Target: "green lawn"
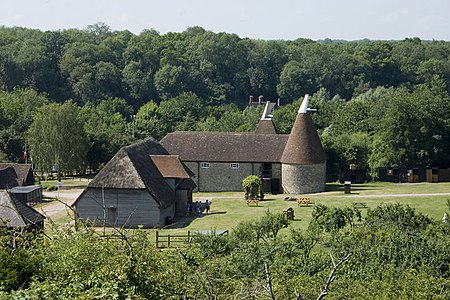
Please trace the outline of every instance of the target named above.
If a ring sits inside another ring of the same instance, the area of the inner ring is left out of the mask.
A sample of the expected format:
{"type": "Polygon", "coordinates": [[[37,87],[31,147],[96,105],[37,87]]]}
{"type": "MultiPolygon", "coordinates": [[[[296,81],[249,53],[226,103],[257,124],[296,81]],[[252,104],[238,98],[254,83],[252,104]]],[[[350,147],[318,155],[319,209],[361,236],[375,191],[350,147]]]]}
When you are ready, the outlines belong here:
{"type": "MultiPolygon", "coordinates": [[[[353,184],[351,194],[344,194],[342,184],[327,184],[327,192],[308,195],[315,204],[322,204],[333,207],[352,207],[353,202],[366,202],[370,209],[380,205],[391,203],[398,203],[408,205],[418,211],[429,215],[432,219],[439,220],[448,209],[446,200],[450,198],[450,183],[428,183],[404,184],[382,183],[353,184]],[[448,192],[448,195],[441,195],[448,192]]],[[[193,198],[204,201],[209,198],[212,202],[212,213],[195,219],[187,223],[185,227],[178,229],[171,229],[170,232],[179,232],[215,229],[220,230],[231,229],[241,221],[253,219],[262,216],[268,209],[272,212],[281,212],[290,207],[294,208],[295,218],[291,226],[302,228],[306,228],[310,220],[313,207],[298,206],[296,202],[283,200],[288,195],[267,195],[265,200],[259,202],[259,206],[248,206],[243,199],[243,193],[228,193],[195,193],[193,198]]],[[[363,214],[368,209],[362,208],[363,214]]]]}
{"type": "MultiPolygon", "coordinates": [[[[402,184],[384,183],[375,183],[357,184],[352,186],[352,194],[344,194],[343,185],[339,184],[327,184],[327,191],[320,193],[308,195],[315,204],[322,204],[333,207],[352,207],[352,202],[366,202],[369,208],[374,208],[379,205],[390,203],[398,203],[408,205],[423,213],[428,214],[432,219],[440,220],[447,209],[447,199],[450,199],[450,183],[420,183],[412,184],[406,183],[402,184]]],[[[306,228],[311,220],[311,213],[314,206],[298,206],[295,201],[284,201],[286,196],[297,197],[299,195],[265,195],[265,200],[259,202],[259,206],[248,206],[243,198],[243,192],[223,192],[221,193],[194,193],[194,201],[198,200],[203,202],[207,199],[212,200],[211,214],[195,218],[183,224],[176,229],[168,229],[163,231],[171,234],[184,233],[188,231],[207,230],[215,229],[220,230],[229,230],[235,227],[239,222],[254,219],[260,217],[268,210],[272,212],[282,212],[290,207],[294,208],[295,219],[290,226],[297,228],[306,228]]],[[[87,180],[72,179],[63,181],[66,188],[83,184],[87,185],[87,180]]],[[[61,219],[53,218],[58,225],[69,221],[67,214],[61,214],[61,219]]],[[[367,209],[363,208],[361,210],[364,214],[367,209]]],[[[150,230],[152,235],[156,231],[150,230]]]]}

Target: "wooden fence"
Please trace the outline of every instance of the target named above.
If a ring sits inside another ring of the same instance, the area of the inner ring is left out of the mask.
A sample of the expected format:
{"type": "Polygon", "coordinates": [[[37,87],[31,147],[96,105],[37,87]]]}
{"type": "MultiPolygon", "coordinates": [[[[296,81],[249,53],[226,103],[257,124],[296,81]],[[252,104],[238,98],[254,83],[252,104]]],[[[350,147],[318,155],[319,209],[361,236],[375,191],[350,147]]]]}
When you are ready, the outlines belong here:
{"type": "Polygon", "coordinates": [[[156,231],[156,248],[168,248],[172,247],[183,246],[191,242],[192,237],[199,234],[214,234],[221,235],[228,234],[228,230],[218,230],[216,231],[194,231],[196,232],[187,231],[187,234],[161,234],[160,231],[156,231]]]}

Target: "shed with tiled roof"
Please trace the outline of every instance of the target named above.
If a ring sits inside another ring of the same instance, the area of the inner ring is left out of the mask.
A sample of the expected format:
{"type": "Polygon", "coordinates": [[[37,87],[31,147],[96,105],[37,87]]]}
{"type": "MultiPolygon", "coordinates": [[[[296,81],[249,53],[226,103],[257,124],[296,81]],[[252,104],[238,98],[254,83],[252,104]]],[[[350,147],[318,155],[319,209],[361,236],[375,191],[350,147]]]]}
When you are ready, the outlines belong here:
{"type": "Polygon", "coordinates": [[[20,227],[28,229],[26,230],[40,229],[44,229],[44,221],[45,217],[31,207],[17,199],[6,191],[0,191],[0,226],[13,227],[20,227]]]}
{"type": "Polygon", "coordinates": [[[35,181],[35,178],[33,173],[33,169],[31,164],[6,163],[0,163],[0,169],[4,169],[10,167],[14,168],[15,171],[17,176],[18,185],[23,186],[34,185],[35,181]]]}

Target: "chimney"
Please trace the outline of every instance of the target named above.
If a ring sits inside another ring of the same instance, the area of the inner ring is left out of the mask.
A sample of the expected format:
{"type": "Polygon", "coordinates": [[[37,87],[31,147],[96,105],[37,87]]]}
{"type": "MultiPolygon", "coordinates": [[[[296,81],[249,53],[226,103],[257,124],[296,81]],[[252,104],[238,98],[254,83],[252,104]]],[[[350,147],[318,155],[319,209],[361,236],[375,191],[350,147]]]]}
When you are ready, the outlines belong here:
{"type": "Polygon", "coordinates": [[[281,101],[279,97],[277,101],[277,106],[280,107],[280,101],[281,101]]]}
{"type": "Polygon", "coordinates": [[[258,98],[258,102],[261,104],[263,101],[263,97],[261,94],[258,98]]]}
{"type": "Polygon", "coordinates": [[[254,97],[255,96],[251,95],[249,97],[249,104],[252,104],[254,99],[254,97]]]}

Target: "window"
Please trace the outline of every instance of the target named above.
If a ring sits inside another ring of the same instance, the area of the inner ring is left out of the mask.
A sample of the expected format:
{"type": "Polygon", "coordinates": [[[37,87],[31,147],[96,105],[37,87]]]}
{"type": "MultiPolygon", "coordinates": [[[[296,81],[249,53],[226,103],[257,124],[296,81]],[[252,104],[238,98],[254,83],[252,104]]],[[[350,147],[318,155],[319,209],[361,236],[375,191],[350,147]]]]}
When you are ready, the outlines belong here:
{"type": "Polygon", "coordinates": [[[393,174],[393,170],[392,169],[388,169],[387,171],[387,175],[392,176],[393,174]]]}
{"type": "Polygon", "coordinates": [[[239,169],[239,163],[230,163],[230,168],[233,169],[239,169]]]}
{"type": "Polygon", "coordinates": [[[210,163],[208,162],[201,162],[201,163],[200,167],[204,169],[210,168],[210,163]]]}

